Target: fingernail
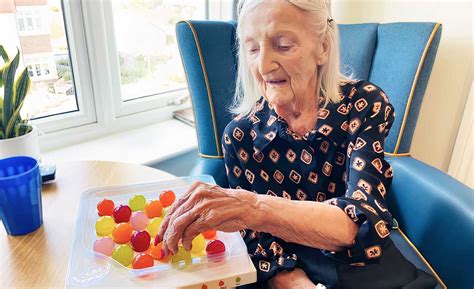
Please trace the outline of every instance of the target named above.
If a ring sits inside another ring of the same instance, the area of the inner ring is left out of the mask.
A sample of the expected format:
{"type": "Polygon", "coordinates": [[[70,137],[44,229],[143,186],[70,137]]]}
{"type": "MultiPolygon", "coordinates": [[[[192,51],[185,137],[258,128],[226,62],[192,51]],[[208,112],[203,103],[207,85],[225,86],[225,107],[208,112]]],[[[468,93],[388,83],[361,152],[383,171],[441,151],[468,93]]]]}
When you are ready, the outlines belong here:
{"type": "Polygon", "coordinates": [[[159,235],[156,235],[154,242],[154,246],[157,246],[161,241],[161,239],[159,235]]]}

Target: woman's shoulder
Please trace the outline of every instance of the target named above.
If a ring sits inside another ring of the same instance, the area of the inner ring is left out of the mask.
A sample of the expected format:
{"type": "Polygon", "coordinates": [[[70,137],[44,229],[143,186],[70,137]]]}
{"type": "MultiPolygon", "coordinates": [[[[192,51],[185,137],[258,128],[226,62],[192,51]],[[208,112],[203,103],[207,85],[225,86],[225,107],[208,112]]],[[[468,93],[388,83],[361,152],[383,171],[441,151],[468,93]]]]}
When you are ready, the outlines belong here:
{"type": "Polygon", "coordinates": [[[240,114],[236,116],[226,125],[226,126],[224,130],[224,134],[232,135],[236,131],[240,131],[244,134],[250,131],[252,127],[252,123],[250,118],[251,117],[240,114]]]}
{"type": "Polygon", "coordinates": [[[228,149],[226,147],[232,145],[236,151],[239,148],[244,148],[248,151],[250,151],[253,143],[255,133],[252,128],[252,124],[250,118],[247,116],[241,115],[237,115],[227,124],[223,132],[222,139],[224,151],[228,149]]]}
{"type": "Polygon", "coordinates": [[[366,80],[358,80],[356,81],[348,82],[341,85],[341,91],[343,95],[342,99],[354,106],[358,103],[360,107],[364,104],[369,105],[382,101],[385,103],[389,103],[389,99],[387,95],[382,88],[371,82],[366,80]]]}
{"type": "Polygon", "coordinates": [[[240,130],[245,133],[245,132],[249,132],[257,126],[261,122],[265,121],[269,116],[268,105],[262,96],[255,104],[254,111],[246,115],[242,114],[236,115],[227,125],[224,130],[224,133],[232,134],[236,130],[240,130]]]}

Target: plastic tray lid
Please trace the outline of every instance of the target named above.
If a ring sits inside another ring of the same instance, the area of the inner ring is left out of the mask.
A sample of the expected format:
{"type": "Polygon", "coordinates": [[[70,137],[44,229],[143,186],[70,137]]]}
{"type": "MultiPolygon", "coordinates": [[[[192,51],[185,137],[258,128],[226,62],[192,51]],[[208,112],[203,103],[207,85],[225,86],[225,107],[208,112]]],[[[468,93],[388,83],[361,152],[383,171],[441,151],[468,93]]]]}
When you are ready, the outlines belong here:
{"type": "Polygon", "coordinates": [[[230,233],[218,232],[218,238],[226,244],[225,256],[219,259],[225,261],[216,262],[205,257],[195,257],[191,265],[165,263],[150,268],[140,269],[128,269],[113,259],[93,251],[93,243],[97,238],[94,227],[98,217],[96,207],[97,203],[106,198],[113,200],[117,204],[125,204],[134,194],[142,194],[148,199],[159,199],[159,193],[165,190],[174,190],[177,200],[184,195],[191,184],[195,181],[199,181],[216,184],[214,179],[208,175],[179,178],[167,181],[145,183],[122,186],[113,186],[91,189],[82,193],[75,227],[73,244],[66,282],[66,288],[101,287],[126,287],[130,286],[162,288],[170,288],[190,286],[197,280],[196,275],[202,270],[212,270],[217,277],[222,266],[226,266],[226,262],[245,262],[248,258],[247,249],[239,233],[230,233]]]}

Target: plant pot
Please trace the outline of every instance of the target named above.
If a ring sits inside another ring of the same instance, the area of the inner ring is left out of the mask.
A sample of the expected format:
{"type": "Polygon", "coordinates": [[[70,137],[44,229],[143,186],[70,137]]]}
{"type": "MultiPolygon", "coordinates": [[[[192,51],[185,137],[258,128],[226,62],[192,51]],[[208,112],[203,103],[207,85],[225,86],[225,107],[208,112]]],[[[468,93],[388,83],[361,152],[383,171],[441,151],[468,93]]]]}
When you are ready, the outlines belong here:
{"type": "Polygon", "coordinates": [[[40,152],[38,138],[38,131],[36,127],[32,126],[33,130],[28,133],[19,137],[4,139],[0,139],[0,159],[15,156],[29,156],[34,158],[39,161],[40,159],[40,152]]]}

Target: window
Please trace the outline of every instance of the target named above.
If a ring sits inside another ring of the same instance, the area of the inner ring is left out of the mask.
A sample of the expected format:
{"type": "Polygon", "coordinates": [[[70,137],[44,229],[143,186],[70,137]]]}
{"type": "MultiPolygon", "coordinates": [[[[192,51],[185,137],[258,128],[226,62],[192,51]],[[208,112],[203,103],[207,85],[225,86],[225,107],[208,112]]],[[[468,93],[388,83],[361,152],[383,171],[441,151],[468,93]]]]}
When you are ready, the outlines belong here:
{"type": "Polygon", "coordinates": [[[40,17],[37,17],[36,20],[36,26],[37,30],[41,31],[42,29],[42,21],[40,17]]]}
{"type": "Polygon", "coordinates": [[[41,66],[38,64],[35,65],[36,71],[36,76],[41,76],[41,66]]]}
{"type": "Polygon", "coordinates": [[[28,3],[23,1],[19,1],[16,5],[16,12],[15,14],[19,33],[24,36],[28,35],[43,34],[48,32],[47,29],[43,29],[43,18],[48,16],[47,10],[43,9],[48,5],[44,5],[47,1],[41,1],[28,3]]]}
{"type": "Polygon", "coordinates": [[[33,70],[31,66],[32,65],[28,65],[27,69],[28,67],[28,70],[29,76],[32,77],[34,76],[33,70]]]}
{"type": "Polygon", "coordinates": [[[33,29],[33,23],[32,18],[28,17],[27,19],[26,17],[27,23],[27,29],[28,31],[32,31],[33,29]]]}
{"type": "Polygon", "coordinates": [[[44,74],[47,75],[49,75],[50,71],[49,72],[49,67],[48,63],[44,63],[43,66],[44,70],[44,74]]]}
{"type": "Polygon", "coordinates": [[[25,28],[24,19],[22,18],[18,18],[19,31],[23,31],[27,30],[25,28]]]}
{"type": "Polygon", "coordinates": [[[27,115],[32,119],[72,112],[77,112],[79,109],[76,95],[62,93],[61,89],[66,90],[74,86],[74,80],[70,64],[68,43],[66,37],[64,19],[60,0],[42,0],[40,1],[16,1],[13,9],[0,12],[0,17],[4,29],[11,32],[0,39],[0,43],[5,46],[11,59],[16,55],[16,48],[20,49],[23,63],[20,68],[26,66],[32,82],[31,87],[26,99],[22,114],[27,115]],[[42,25],[48,23],[48,26],[42,25]]]}
{"type": "Polygon", "coordinates": [[[21,113],[30,116],[35,124],[46,134],[41,139],[43,151],[71,142],[78,141],[116,131],[142,126],[171,118],[173,111],[189,107],[190,103],[180,101],[187,98],[186,82],[175,36],[175,23],[183,19],[220,19],[231,19],[232,9],[225,13],[227,0],[196,0],[190,1],[168,0],[124,0],[102,1],[46,0],[24,1],[7,0],[14,10],[0,13],[1,24],[8,23],[5,33],[0,33],[0,41],[11,54],[19,46],[23,57],[21,67],[27,67],[33,84],[21,113]]]}
{"type": "Polygon", "coordinates": [[[181,19],[205,19],[205,1],[140,1],[120,0],[112,2],[116,50],[119,61],[120,77],[122,100],[126,101],[142,97],[162,94],[167,92],[186,89],[186,84],[175,36],[175,23],[181,19]]]}

